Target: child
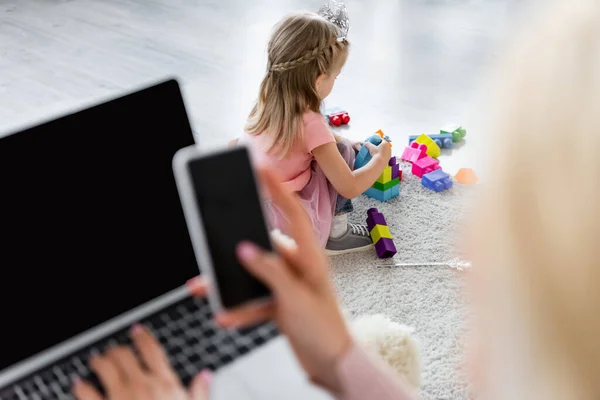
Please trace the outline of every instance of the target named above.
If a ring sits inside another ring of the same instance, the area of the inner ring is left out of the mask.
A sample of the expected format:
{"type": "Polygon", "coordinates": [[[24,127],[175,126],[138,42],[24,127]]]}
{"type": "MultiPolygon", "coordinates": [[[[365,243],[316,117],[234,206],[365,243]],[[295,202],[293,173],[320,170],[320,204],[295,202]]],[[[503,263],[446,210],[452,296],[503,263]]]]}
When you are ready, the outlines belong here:
{"type": "MultiPolygon", "coordinates": [[[[268,45],[268,66],[267,73],[262,82],[257,102],[250,114],[242,138],[229,144],[239,143],[247,146],[256,162],[269,165],[281,175],[285,187],[290,191],[298,193],[304,207],[308,212],[318,237],[330,255],[363,250],[373,246],[366,226],[348,223],[347,213],[352,211],[352,203],[348,200],[359,195],[372,185],[385,168],[391,156],[390,145],[385,141],[379,146],[368,145],[373,158],[365,167],[353,171],[355,151],[349,141],[334,137],[320,112],[321,103],[329,94],[347,58],[349,45],[343,29],[318,14],[310,13],[296,13],[285,18],[276,26],[268,45]]],[[[271,201],[266,201],[266,211],[273,228],[286,230],[284,216],[271,201]]]]}

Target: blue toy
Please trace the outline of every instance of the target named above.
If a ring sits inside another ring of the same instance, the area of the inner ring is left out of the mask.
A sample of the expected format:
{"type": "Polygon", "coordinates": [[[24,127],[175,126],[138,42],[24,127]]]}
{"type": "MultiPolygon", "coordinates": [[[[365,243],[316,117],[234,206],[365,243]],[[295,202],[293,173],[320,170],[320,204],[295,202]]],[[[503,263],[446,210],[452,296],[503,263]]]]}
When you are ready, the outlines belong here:
{"type": "MultiPolygon", "coordinates": [[[[453,146],[453,138],[452,134],[429,134],[427,135],[441,148],[451,149],[453,146]]],[[[419,137],[421,135],[409,135],[409,145],[419,137]]]]}
{"type": "MultiPolygon", "coordinates": [[[[372,158],[370,153],[367,147],[363,145],[358,153],[355,158],[354,169],[358,169],[366,165],[372,158]]],[[[378,146],[382,141],[381,135],[375,134],[368,138],[366,141],[378,146]]],[[[385,140],[391,143],[391,141],[388,136],[384,136],[385,140]]]]}
{"type": "Polygon", "coordinates": [[[398,184],[384,191],[379,190],[373,187],[368,188],[364,193],[367,197],[376,199],[382,202],[385,202],[399,195],[400,191],[400,185],[398,184]]]}
{"type": "Polygon", "coordinates": [[[442,170],[438,169],[422,176],[422,185],[427,188],[433,191],[437,192],[441,192],[448,189],[452,188],[453,183],[449,175],[442,170]]]}

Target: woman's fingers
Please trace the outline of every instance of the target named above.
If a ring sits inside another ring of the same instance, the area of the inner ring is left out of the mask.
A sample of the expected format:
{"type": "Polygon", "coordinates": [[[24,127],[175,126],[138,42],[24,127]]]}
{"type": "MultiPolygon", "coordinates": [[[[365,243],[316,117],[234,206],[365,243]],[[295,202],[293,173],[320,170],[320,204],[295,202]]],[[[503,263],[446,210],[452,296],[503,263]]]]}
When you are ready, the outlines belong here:
{"type": "Polygon", "coordinates": [[[275,306],[273,301],[257,304],[248,304],[234,310],[222,312],[216,315],[215,318],[219,325],[226,328],[237,328],[252,325],[273,319],[275,311],[275,306]]]}
{"type": "Polygon", "coordinates": [[[74,383],[72,390],[73,394],[77,400],[104,400],[102,395],[90,384],[84,381],[77,379],[74,383]]]}
{"type": "Polygon", "coordinates": [[[293,288],[293,276],[289,270],[287,265],[275,254],[266,252],[254,244],[249,242],[241,242],[237,248],[237,254],[238,258],[248,271],[269,287],[274,293],[280,293],[293,288]]]}
{"type": "Polygon", "coordinates": [[[131,335],[133,342],[146,366],[151,373],[171,381],[177,381],[178,379],[173,370],[162,346],[155,338],[148,329],[140,325],[134,325],[131,331],[131,335]]]}
{"type": "Polygon", "coordinates": [[[106,356],[117,369],[123,381],[128,381],[141,379],[145,374],[139,361],[132,351],[127,346],[118,346],[106,352],[106,356]]]}
{"type": "Polygon", "coordinates": [[[118,369],[109,358],[102,356],[95,356],[90,359],[90,365],[92,369],[98,377],[100,382],[105,389],[109,398],[114,397],[123,383],[121,375],[118,369]]]}
{"type": "Polygon", "coordinates": [[[186,286],[192,295],[198,297],[205,297],[207,292],[208,285],[204,278],[200,276],[195,276],[197,277],[192,278],[187,281],[186,286]]]}

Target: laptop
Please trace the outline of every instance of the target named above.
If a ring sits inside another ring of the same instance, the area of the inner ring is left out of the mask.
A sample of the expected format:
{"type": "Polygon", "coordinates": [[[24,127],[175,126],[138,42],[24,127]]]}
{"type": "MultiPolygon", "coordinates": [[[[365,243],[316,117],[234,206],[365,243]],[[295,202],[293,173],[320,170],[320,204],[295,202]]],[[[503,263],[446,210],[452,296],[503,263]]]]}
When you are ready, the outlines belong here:
{"type": "Polygon", "coordinates": [[[1,311],[0,360],[0,399],[71,399],[70,388],[75,375],[99,384],[88,368],[88,358],[112,345],[129,343],[128,332],[133,323],[141,322],[151,329],[165,347],[172,364],[185,385],[203,368],[218,369],[278,335],[275,325],[265,324],[242,331],[220,329],[213,324],[211,312],[205,300],[191,297],[184,283],[199,273],[172,172],[172,158],[177,150],[195,143],[178,83],[171,79],[106,102],[0,138],[0,307],[1,311]]]}

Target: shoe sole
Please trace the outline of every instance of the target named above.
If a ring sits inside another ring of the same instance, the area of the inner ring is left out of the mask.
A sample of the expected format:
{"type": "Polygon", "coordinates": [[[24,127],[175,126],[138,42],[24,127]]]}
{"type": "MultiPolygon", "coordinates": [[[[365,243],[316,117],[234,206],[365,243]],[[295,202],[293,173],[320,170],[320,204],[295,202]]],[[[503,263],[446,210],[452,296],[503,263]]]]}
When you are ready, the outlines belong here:
{"type": "Polygon", "coordinates": [[[328,256],[333,256],[346,254],[364,251],[371,249],[375,246],[372,243],[366,246],[353,248],[342,250],[331,250],[325,249],[325,254],[328,256]]]}

